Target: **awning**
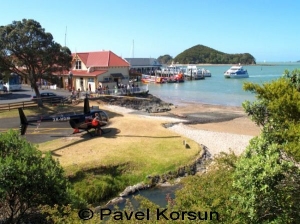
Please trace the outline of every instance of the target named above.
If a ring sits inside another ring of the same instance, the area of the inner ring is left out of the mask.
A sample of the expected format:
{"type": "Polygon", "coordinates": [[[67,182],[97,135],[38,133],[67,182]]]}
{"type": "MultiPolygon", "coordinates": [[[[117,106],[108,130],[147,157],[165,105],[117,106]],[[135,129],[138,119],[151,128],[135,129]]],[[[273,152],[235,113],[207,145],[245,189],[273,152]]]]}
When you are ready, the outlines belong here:
{"type": "Polygon", "coordinates": [[[121,74],[123,73],[111,73],[111,75],[110,73],[111,77],[116,78],[123,78],[125,77],[121,74]]]}

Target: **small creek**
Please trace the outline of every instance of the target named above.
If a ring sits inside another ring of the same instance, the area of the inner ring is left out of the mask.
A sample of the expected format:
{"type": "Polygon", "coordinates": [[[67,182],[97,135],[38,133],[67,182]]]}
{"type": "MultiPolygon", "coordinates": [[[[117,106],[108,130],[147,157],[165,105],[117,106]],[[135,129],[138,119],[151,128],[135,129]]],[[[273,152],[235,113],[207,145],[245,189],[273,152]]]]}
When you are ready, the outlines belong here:
{"type": "MultiPolygon", "coordinates": [[[[139,195],[140,195],[146,198],[160,207],[166,207],[167,203],[166,197],[169,193],[169,195],[173,200],[175,197],[175,191],[180,189],[184,186],[180,184],[174,184],[176,185],[166,186],[158,186],[143,190],[137,192],[127,196],[123,198],[125,199],[129,199],[129,200],[132,204],[134,208],[137,208],[139,204],[134,198],[134,196],[139,195]]],[[[119,203],[118,204],[118,209],[123,210],[126,204],[126,200],[123,201],[119,203]]],[[[112,204],[109,208],[113,208],[112,204]]]]}
{"type": "MultiPolygon", "coordinates": [[[[150,187],[150,188],[146,186],[142,183],[137,184],[133,186],[128,186],[120,195],[120,196],[113,199],[108,202],[105,207],[112,209],[114,208],[114,205],[117,205],[119,209],[124,209],[127,200],[129,199],[133,207],[138,208],[138,203],[133,196],[140,195],[148,199],[154,203],[161,207],[166,207],[167,203],[166,196],[169,195],[173,200],[175,197],[175,191],[180,189],[184,186],[182,184],[178,183],[174,185],[161,185],[161,183],[168,181],[170,177],[180,178],[184,178],[185,176],[192,175],[196,174],[197,172],[201,172],[205,171],[206,167],[206,163],[211,160],[211,156],[206,146],[202,145],[201,146],[203,150],[200,153],[198,158],[192,163],[188,165],[178,168],[177,172],[165,175],[150,177],[148,178],[152,178],[151,183],[156,187],[150,187]]],[[[95,209],[97,210],[101,207],[99,206],[95,209]]]]}

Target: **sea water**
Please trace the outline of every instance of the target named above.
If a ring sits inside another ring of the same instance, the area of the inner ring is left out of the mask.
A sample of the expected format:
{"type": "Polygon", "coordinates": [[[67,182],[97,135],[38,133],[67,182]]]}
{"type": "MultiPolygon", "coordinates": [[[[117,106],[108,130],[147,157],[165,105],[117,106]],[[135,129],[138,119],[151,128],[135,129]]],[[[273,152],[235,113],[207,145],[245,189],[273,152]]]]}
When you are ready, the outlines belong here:
{"type": "Polygon", "coordinates": [[[195,103],[199,103],[230,106],[240,106],[246,100],[252,101],[256,99],[254,94],[243,90],[243,84],[246,82],[256,83],[261,84],[275,80],[283,76],[285,70],[293,71],[295,69],[300,68],[300,63],[270,63],[266,64],[262,63],[262,64],[243,66],[248,72],[250,78],[230,79],[224,78],[224,72],[230,68],[230,65],[210,65],[198,66],[198,68],[204,68],[210,70],[212,77],[207,77],[203,80],[198,80],[186,81],[182,83],[172,83],[158,84],[152,83],[148,84],[149,93],[154,95],[166,101],[174,104],[195,103]]]}

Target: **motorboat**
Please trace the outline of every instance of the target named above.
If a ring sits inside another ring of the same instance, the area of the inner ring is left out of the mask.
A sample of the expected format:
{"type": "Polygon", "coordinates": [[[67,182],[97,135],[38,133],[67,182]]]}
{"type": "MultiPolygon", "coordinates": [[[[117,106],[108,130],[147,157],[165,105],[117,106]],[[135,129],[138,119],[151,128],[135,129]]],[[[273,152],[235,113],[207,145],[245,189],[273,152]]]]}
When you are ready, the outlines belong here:
{"type": "Polygon", "coordinates": [[[247,70],[245,70],[242,66],[238,65],[240,66],[233,66],[224,73],[224,77],[227,78],[248,78],[249,76],[247,70]]]}
{"type": "Polygon", "coordinates": [[[211,73],[210,70],[208,70],[204,68],[200,69],[197,70],[200,71],[201,74],[205,77],[211,77],[211,73]]]}
{"type": "Polygon", "coordinates": [[[205,79],[204,73],[202,73],[202,70],[198,69],[196,65],[189,65],[186,67],[185,76],[190,80],[194,80],[192,79],[196,80],[205,79]]]}
{"type": "Polygon", "coordinates": [[[158,75],[165,76],[169,76],[176,75],[180,73],[182,73],[183,68],[180,66],[176,66],[178,65],[171,64],[170,66],[164,67],[159,70],[156,71],[158,75]]]}
{"type": "Polygon", "coordinates": [[[180,73],[169,77],[167,80],[168,83],[175,83],[184,82],[184,77],[183,73],[180,73]]]}

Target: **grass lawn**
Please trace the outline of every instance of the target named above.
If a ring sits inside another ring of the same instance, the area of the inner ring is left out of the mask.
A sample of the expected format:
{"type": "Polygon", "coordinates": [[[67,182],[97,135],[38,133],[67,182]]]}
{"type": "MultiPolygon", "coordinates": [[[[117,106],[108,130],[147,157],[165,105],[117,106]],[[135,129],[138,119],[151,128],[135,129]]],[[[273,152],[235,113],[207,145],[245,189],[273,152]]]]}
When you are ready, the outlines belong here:
{"type": "Polygon", "coordinates": [[[187,140],[190,146],[187,150],[183,144],[184,138],[162,127],[163,121],[141,117],[134,115],[127,114],[123,115],[111,113],[108,115],[114,114],[110,120],[111,124],[107,129],[112,131],[100,137],[90,138],[74,137],[58,139],[53,141],[40,144],[39,149],[44,152],[50,151],[54,157],[58,159],[65,170],[67,175],[73,175],[80,170],[88,170],[102,167],[113,166],[117,166],[126,164],[127,171],[134,175],[141,177],[145,177],[146,175],[161,174],[173,170],[192,161],[201,150],[198,144],[192,141],[187,140]]]}

